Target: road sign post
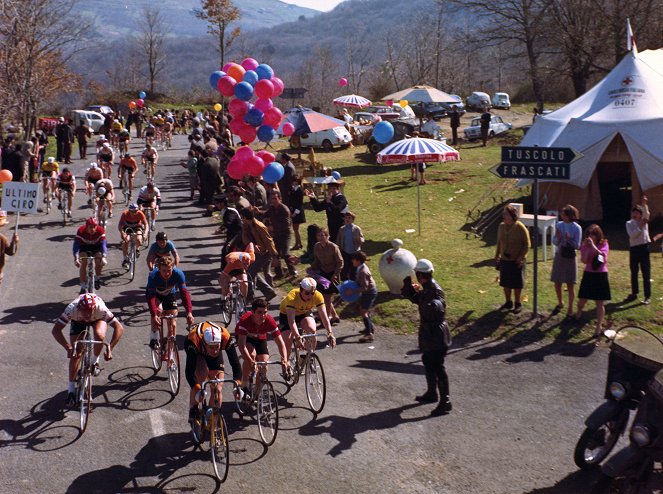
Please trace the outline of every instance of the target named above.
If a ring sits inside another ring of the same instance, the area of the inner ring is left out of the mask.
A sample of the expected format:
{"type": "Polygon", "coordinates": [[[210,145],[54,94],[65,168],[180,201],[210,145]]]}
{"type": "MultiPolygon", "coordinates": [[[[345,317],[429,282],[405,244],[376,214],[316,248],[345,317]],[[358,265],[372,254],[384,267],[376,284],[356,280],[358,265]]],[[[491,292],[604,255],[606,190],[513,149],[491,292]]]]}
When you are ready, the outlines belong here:
{"type": "Polygon", "coordinates": [[[532,189],[534,217],[533,225],[534,233],[532,245],[533,249],[533,317],[538,316],[538,236],[539,180],[570,180],[570,164],[583,155],[570,148],[544,147],[521,147],[503,146],[501,152],[501,162],[489,170],[500,178],[533,179],[532,189]]]}
{"type": "Polygon", "coordinates": [[[17,233],[19,221],[20,213],[36,213],[37,209],[39,192],[39,184],[35,183],[11,182],[4,182],[3,184],[1,208],[8,212],[16,212],[16,216],[15,233],[17,233]]]}

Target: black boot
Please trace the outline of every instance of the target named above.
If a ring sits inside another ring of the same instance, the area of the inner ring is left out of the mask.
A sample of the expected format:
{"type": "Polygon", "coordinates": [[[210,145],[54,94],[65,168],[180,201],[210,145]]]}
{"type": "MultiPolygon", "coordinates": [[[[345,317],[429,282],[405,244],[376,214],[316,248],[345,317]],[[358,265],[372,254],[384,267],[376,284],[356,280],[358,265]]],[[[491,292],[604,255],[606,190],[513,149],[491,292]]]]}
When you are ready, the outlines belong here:
{"type": "Polygon", "coordinates": [[[442,367],[441,371],[438,375],[437,383],[440,397],[440,402],[436,408],[431,412],[431,416],[435,417],[445,415],[449,413],[452,409],[452,405],[449,396],[449,388],[448,377],[444,368],[442,367]]]}
{"type": "Polygon", "coordinates": [[[444,396],[436,408],[432,410],[431,415],[433,417],[442,416],[448,414],[452,409],[452,405],[448,396],[444,396]]]}
{"type": "Polygon", "coordinates": [[[422,403],[432,403],[437,402],[438,396],[436,390],[436,377],[434,373],[425,372],[427,373],[425,375],[427,383],[427,391],[422,395],[414,397],[416,401],[422,403]]]}

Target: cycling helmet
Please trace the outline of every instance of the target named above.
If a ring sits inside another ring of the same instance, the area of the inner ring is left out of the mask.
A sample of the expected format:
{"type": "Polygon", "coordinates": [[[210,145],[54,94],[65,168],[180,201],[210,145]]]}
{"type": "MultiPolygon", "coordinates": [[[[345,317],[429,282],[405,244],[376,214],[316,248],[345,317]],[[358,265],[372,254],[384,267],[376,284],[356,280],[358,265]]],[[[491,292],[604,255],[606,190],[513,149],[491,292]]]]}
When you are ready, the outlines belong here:
{"type": "Polygon", "coordinates": [[[92,217],[89,217],[86,221],[85,225],[88,226],[98,226],[98,222],[96,218],[92,217]]]}
{"type": "Polygon", "coordinates": [[[154,181],[150,179],[149,181],[148,179],[147,186],[150,187],[154,187],[154,181]]]}
{"type": "Polygon", "coordinates": [[[207,345],[212,345],[216,346],[221,344],[222,340],[222,331],[220,327],[210,322],[202,323],[205,327],[203,332],[203,336],[204,340],[207,345]]]}
{"type": "Polygon", "coordinates": [[[93,294],[87,293],[80,296],[78,302],[77,306],[79,309],[90,310],[94,309],[96,305],[96,301],[97,297],[93,294]]]}
{"type": "Polygon", "coordinates": [[[103,147],[106,148],[110,148],[110,144],[108,142],[104,142],[106,143],[103,143],[103,147]]]}
{"type": "Polygon", "coordinates": [[[105,135],[101,134],[99,136],[99,140],[105,140],[105,135]]]}
{"type": "Polygon", "coordinates": [[[131,203],[128,207],[129,211],[135,212],[139,210],[139,207],[137,203],[131,203]]]}
{"type": "Polygon", "coordinates": [[[47,161],[49,162],[47,163],[53,163],[55,162],[55,158],[53,157],[48,157],[47,161]]]}
{"type": "Polygon", "coordinates": [[[105,195],[107,191],[105,187],[99,187],[97,190],[97,194],[101,196],[101,195],[105,195]]]}
{"type": "Polygon", "coordinates": [[[315,291],[317,286],[317,282],[313,278],[309,277],[305,277],[305,278],[301,280],[300,285],[301,289],[305,291],[311,292],[315,291]]]}
{"type": "Polygon", "coordinates": [[[94,169],[98,167],[98,164],[95,162],[91,162],[89,166],[90,166],[90,168],[94,169]]]}
{"type": "Polygon", "coordinates": [[[159,241],[163,240],[167,240],[167,236],[165,232],[160,232],[156,234],[156,240],[159,241]]]}
{"type": "Polygon", "coordinates": [[[432,262],[426,259],[421,259],[419,260],[418,260],[414,268],[415,273],[416,272],[425,273],[432,273],[434,270],[432,262]]]}

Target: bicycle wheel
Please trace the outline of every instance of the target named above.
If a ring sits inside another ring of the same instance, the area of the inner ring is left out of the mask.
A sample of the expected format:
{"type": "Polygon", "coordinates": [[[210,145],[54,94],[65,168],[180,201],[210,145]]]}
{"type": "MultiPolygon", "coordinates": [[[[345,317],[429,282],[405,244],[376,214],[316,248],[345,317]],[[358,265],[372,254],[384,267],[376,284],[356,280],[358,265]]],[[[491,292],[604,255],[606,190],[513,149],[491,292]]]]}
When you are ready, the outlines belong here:
{"type": "Polygon", "coordinates": [[[257,418],[260,434],[262,441],[265,446],[271,446],[274,442],[277,436],[279,420],[278,411],[278,403],[276,394],[271,383],[267,381],[263,384],[258,392],[257,403],[257,418]]]}
{"type": "Polygon", "coordinates": [[[81,378],[81,382],[78,399],[79,400],[80,422],[80,428],[81,432],[85,432],[87,425],[91,407],[92,395],[92,377],[88,372],[84,372],[81,378]]]}
{"type": "Polygon", "coordinates": [[[326,393],[326,383],[323,368],[319,358],[315,353],[310,353],[307,358],[305,365],[305,388],[308,401],[312,411],[317,414],[321,412],[325,405],[326,393]]]}
{"type": "Polygon", "coordinates": [[[299,362],[299,349],[294,342],[288,359],[290,372],[289,375],[290,379],[287,379],[286,382],[289,386],[293,386],[297,383],[299,379],[300,369],[298,368],[299,362]]]}
{"type": "Polygon", "coordinates": [[[151,351],[152,362],[155,373],[158,373],[162,367],[161,350],[160,341],[159,343],[158,339],[154,347],[151,351]]]}
{"type": "Polygon", "coordinates": [[[130,281],[134,280],[135,271],[136,249],[136,245],[132,238],[130,242],[129,257],[129,271],[130,281]]]}
{"type": "Polygon", "coordinates": [[[229,464],[229,454],[227,430],[226,423],[219,409],[211,414],[210,433],[210,447],[213,466],[216,478],[222,483],[227,479],[229,464]]]}
{"type": "Polygon", "coordinates": [[[245,297],[241,294],[241,292],[236,293],[235,304],[236,322],[237,320],[238,322],[241,317],[246,311],[246,301],[245,297]]]}
{"type": "Polygon", "coordinates": [[[221,296],[221,306],[220,315],[221,321],[224,326],[228,326],[232,319],[233,309],[232,298],[229,296],[225,297],[221,296]]]}
{"type": "Polygon", "coordinates": [[[152,210],[148,210],[147,212],[148,214],[146,219],[149,227],[147,233],[147,243],[148,249],[151,244],[151,236],[153,227],[152,218],[153,211],[152,210]]]}
{"type": "Polygon", "coordinates": [[[95,275],[94,264],[95,260],[89,257],[87,260],[88,265],[87,270],[87,283],[86,287],[87,293],[95,293],[94,287],[95,283],[95,275]]]}
{"type": "Polygon", "coordinates": [[[167,369],[170,388],[174,396],[178,394],[180,387],[180,363],[178,350],[175,338],[169,338],[167,341],[167,345],[168,365],[167,369]]]}

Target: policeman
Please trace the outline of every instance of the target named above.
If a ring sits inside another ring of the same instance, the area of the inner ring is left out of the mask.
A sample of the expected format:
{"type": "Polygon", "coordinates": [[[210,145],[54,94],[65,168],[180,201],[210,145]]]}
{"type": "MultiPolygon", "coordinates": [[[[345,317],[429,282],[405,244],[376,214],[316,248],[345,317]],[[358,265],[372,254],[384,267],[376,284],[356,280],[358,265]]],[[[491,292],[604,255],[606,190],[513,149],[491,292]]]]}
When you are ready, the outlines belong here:
{"type": "Polygon", "coordinates": [[[427,391],[422,395],[418,396],[414,399],[421,403],[434,403],[438,401],[439,390],[439,405],[431,412],[431,416],[439,416],[448,414],[453,408],[449,397],[449,384],[444,362],[448,349],[451,344],[451,336],[448,325],[445,319],[446,305],[444,291],[433,278],[433,265],[428,259],[420,259],[416,264],[414,270],[418,283],[413,283],[410,277],[405,278],[401,294],[419,307],[420,321],[418,337],[419,347],[422,352],[422,361],[424,365],[427,385],[427,391]]]}

